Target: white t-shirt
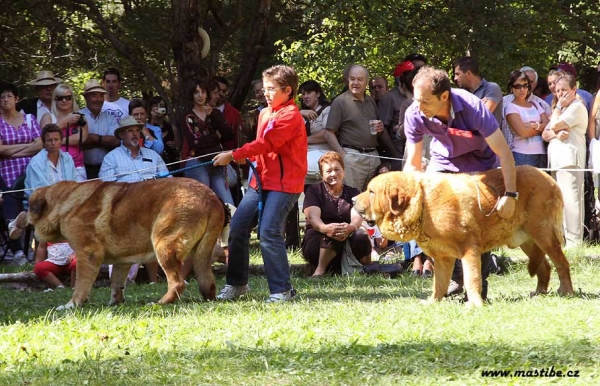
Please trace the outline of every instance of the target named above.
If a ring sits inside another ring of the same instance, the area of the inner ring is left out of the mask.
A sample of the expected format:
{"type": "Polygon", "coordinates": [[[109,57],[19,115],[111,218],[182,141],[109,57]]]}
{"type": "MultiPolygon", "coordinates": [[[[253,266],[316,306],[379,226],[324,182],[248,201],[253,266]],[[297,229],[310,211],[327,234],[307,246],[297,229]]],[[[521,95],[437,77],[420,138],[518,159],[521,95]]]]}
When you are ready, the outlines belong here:
{"type": "MultiPolygon", "coordinates": [[[[546,153],[541,135],[537,135],[528,138],[524,138],[517,135],[514,135],[511,145],[511,151],[522,154],[544,154],[546,153]]],[[[537,104],[533,102],[531,107],[523,107],[511,102],[505,107],[505,115],[516,114],[520,116],[523,123],[536,122],[541,122],[541,114],[546,112],[537,104]]]]}
{"type": "Polygon", "coordinates": [[[129,106],[130,100],[120,97],[117,101],[111,102],[105,101],[101,110],[101,111],[105,111],[117,119],[117,121],[120,121],[121,117],[129,115],[129,106]]]}
{"type": "Polygon", "coordinates": [[[556,120],[558,122],[563,121],[570,126],[569,135],[566,140],[562,141],[556,138],[550,141],[548,149],[548,154],[549,166],[552,168],[567,168],[572,167],[585,168],[586,152],[586,135],[589,116],[586,108],[580,99],[576,99],[557,117],[553,115],[548,127],[553,127],[556,120]]]}
{"type": "Polygon", "coordinates": [[[46,260],[54,264],[62,266],[69,264],[68,257],[74,253],[73,249],[70,246],[67,242],[58,242],[60,243],[55,243],[47,246],[47,254],[48,256],[46,260]]]}

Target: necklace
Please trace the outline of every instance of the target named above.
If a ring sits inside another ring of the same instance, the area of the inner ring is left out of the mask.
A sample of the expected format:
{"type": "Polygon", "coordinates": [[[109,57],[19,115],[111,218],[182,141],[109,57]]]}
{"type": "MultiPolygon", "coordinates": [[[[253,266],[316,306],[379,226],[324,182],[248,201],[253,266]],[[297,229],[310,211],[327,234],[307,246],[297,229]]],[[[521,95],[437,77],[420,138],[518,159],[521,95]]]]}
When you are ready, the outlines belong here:
{"type": "Polygon", "coordinates": [[[329,188],[326,183],[323,183],[327,191],[331,196],[335,198],[339,198],[343,192],[343,186],[342,189],[337,195],[333,193],[333,191],[329,189],[329,188]]]}

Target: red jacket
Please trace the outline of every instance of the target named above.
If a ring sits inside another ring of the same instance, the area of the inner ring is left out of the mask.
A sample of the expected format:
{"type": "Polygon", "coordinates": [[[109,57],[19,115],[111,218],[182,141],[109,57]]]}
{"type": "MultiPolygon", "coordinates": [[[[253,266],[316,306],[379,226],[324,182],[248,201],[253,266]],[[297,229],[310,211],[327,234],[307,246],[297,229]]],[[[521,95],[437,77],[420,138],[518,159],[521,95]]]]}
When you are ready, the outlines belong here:
{"type": "MultiPolygon", "coordinates": [[[[275,108],[267,107],[261,111],[258,122],[257,139],[247,144],[233,152],[234,159],[254,158],[257,163],[256,169],[261,179],[263,189],[291,193],[299,193],[303,192],[305,178],[307,171],[307,139],[304,121],[293,99],[291,99],[286,103],[275,108]]],[[[249,185],[256,189],[256,182],[254,177],[249,185]]]]}

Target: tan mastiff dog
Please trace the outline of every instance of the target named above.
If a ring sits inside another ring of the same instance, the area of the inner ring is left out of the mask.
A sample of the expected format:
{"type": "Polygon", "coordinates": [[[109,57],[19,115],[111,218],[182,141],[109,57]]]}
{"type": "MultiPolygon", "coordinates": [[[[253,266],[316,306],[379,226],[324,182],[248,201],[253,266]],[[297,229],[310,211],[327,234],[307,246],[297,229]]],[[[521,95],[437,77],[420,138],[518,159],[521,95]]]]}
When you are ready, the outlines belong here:
{"type": "Polygon", "coordinates": [[[545,257],[549,256],[556,268],[560,281],[559,294],[573,294],[569,265],[561,248],[564,240],[563,229],[563,198],[558,186],[553,179],[539,169],[528,166],[518,166],[517,170],[517,190],[519,194],[514,215],[507,219],[502,219],[495,210],[498,200],[505,192],[502,174],[499,169],[477,174],[416,173],[391,172],[383,174],[373,179],[368,185],[367,191],[356,196],[354,208],[371,224],[376,223],[383,235],[393,240],[405,241],[416,240],[420,247],[435,260],[433,293],[428,301],[441,300],[446,293],[456,257],[462,259],[465,285],[469,302],[475,305],[482,305],[481,290],[480,253],[505,245],[511,248],[521,247],[529,258],[528,270],[531,276],[537,275],[538,281],[535,293],[547,293],[551,268],[545,257]]]}
{"type": "Polygon", "coordinates": [[[124,289],[128,270],[132,263],[143,263],[157,260],[164,271],[168,282],[168,290],[158,303],[171,303],[177,300],[185,288],[184,278],[180,276],[181,265],[186,258],[191,258],[201,294],[205,300],[214,300],[216,290],[211,264],[211,255],[224,224],[223,204],[208,187],[194,180],[185,178],[150,180],[137,183],[127,183],[94,181],[79,183],[68,181],[37,189],[31,196],[29,202],[28,220],[35,228],[35,233],[39,240],[53,242],[67,240],[77,255],[76,283],[72,297],[65,307],[81,306],[87,299],[102,263],[114,264],[111,281],[111,305],[124,302],[124,289]]]}

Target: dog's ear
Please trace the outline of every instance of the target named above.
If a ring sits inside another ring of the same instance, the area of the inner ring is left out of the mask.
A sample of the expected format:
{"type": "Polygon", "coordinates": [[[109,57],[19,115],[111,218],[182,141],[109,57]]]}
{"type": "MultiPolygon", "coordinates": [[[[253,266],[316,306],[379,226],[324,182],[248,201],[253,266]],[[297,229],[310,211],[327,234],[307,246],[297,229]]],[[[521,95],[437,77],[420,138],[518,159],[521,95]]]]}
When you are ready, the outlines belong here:
{"type": "Polygon", "coordinates": [[[404,212],[409,202],[410,198],[406,196],[405,192],[396,186],[388,185],[387,189],[387,194],[389,202],[389,208],[392,214],[398,215],[404,212]]]}
{"type": "Polygon", "coordinates": [[[32,197],[29,202],[29,212],[33,215],[40,217],[44,211],[47,205],[47,202],[44,196],[38,196],[36,197],[32,197]]]}

